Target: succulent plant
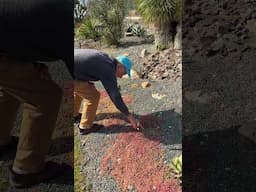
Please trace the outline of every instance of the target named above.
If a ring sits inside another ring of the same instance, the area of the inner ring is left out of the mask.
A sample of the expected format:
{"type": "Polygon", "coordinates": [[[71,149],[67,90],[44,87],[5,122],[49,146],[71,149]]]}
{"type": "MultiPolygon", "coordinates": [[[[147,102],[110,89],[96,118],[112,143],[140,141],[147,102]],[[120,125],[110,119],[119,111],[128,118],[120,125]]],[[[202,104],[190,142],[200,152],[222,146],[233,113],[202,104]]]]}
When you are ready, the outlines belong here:
{"type": "Polygon", "coordinates": [[[131,28],[131,32],[135,35],[139,37],[141,37],[145,36],[146,32],[146,31],[142,26],[138,25],[132,25],[131,28]]]}
{"type": "Polygon", "coordinates": [[[169,165],[171,169],[179,179],[182,175],[182,155],[181,155],[177,157],[174,157],[171,161],[170,165],[169,165]]]}

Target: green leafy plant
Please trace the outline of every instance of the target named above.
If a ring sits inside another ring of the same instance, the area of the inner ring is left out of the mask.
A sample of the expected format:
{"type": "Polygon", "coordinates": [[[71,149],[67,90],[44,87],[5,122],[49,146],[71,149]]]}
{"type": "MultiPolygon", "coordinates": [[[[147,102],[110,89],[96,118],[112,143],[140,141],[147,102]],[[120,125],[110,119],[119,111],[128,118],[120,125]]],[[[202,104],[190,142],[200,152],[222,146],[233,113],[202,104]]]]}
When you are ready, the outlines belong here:
{"type": "Polygon", "coordinates": [[[181,155],[177,157],[174,157],[171,161],[170,165],[169,166],[171,170],[175,173],[176,177],[181,178],[182,174],[182,155],[181,155]]]}
{"type": "Polygon", "coordinates": [[[95,18],[101,22],[102,23],[101,34],[101,39],[110,45],[118,45],[121,38],[123,34],[123,21],[125,14],[127,3],[125,0],[95,0],[93,1],[89,1],[88,7],[89,13],[88,13],[91,17],[95,18]]]}
{"type": "Polygon", "coordinates": [[[102,24],[98,19],[92,18],[88,18],[77,28],[76,32],[76,36],[80,39],[88,39],[99,40],[102,34],[101,30],[102,24]]]}
{"type": "Polygon", "coordinates": [[[133,33],[131,34],[139,37],[144,37],[146,35],[146,31],[145,28],[140,25],[136,24],[127,24],[127,27],[126,32],[129,33],[133,33]]]}
{"type": "Polygon", "coordinates": [[[126,32],[130,33],[131,31],[132,33],[132,29],[134,25],[134,24],[127,24],[127,27],[126,32]]]}
{"type": "Polygon", "coordinates": [[[146,31],[142,26],[138,25],[133,25],[131,29],[131,32],[135,35],[139,37],[141,37],[145,36],[146,32],[146,31]]]}

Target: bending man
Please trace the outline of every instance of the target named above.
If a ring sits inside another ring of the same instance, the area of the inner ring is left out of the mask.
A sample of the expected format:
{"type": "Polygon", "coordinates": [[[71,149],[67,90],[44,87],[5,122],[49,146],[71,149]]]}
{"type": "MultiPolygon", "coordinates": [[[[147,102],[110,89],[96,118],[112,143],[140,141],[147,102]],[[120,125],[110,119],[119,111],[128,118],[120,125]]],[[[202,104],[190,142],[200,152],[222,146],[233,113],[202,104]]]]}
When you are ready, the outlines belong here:
{"type": "Polygon", "coordinates": [[[75,117],[79,115],[79,111],[82,100],[84,99],[83,110],[81,120],[79,126],[80,134],[87,134],[91,132],[94,132],[100,129],[103,125],[94,124],[96,113],[100,97],[100,93],[95,87],[93,81],[101,81],[112,101],[115,105],[122,113],[126,115],[131,124],[133,128],[138,129],[142,126],[140,124],[129,111],[127,107],[123,101],[117,85],[117,77],[121,78],[123,75],[128,74],[129,77],[132,63],[128,58],[124,56],[120,56],[116,58],[112,58],[106,54],[97,50],[93,49],[75,49],[74,72],[75,79],[74,86],[74,115],[75,117]]]}

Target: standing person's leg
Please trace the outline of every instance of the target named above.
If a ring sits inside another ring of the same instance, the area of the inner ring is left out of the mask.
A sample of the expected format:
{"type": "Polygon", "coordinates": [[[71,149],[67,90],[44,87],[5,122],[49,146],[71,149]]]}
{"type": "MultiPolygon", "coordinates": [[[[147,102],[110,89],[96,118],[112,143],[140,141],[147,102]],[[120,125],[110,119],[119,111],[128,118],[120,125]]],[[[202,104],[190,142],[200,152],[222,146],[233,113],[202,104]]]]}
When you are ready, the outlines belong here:
{"type": "MultiPolygon", "coordinates": [[[[97,129],[101,127],[94,127],[94,125],[93,123],[95,119],[98,105],[100,98],[100,94],[92,83],[79,81],[75,81],[74,85],[74,89],[77,95],[78,95],[84,99],[83,106],[82,115],[80,125],[79,124],[80,129],[88,129],[95,128],[95,130],[93,129],[92,131],[98,130],[97,129]]],[[[84,133],[86,134],[87,132],[85,131],[84,133]]]]}
{"type": "MultiPolygon", "coordinates": [[[[15,122],[18,108],[19,106],[19,102],[13,97],[9,95],[5,92],[2,90],[0,90],[0,117],[3,117],[1,118],[0,135],[0,146],[6,146],[10,143],[11,139],[11,138],[10,134],[15,122]]],[[[0,75],[1,73],[1,68],[0,70],[0,75]]]]}
{"type": "MultiPolygon", "coordinates": [[[[5,92],[21,102],[24,103],[23,112],[23,116],[18,147],[13,167],[14,172],[24,174],[38,173],[43,172],[45,165],[45,160],[49,149],[51,138],[56,122],[61,100],[62,93],[60,87],[55,84],[50,78],[49,74],[39,72],[32,63],[27,63],[14,60],[10,60],[6,59],[4,64],[8,66],[5,71],[5,73],[0,73],[0,84],[5,92]]],[[[26,181],[21,180],[14,174],[13,180],[16,182],[17,186],[40,181],[35,178],[30,178],[26,181]]],[[[48,168],[51,167],[50,171],[53,178],[56,170],[52,165],[47,164],[48,168]]],[[[45,177],[49,179],[50,175],[45,177]]],[[[25,178],[23,175],[21,178],[25,178]]],[[[40,178],[44,180],[44,177],[40,178]]]]}

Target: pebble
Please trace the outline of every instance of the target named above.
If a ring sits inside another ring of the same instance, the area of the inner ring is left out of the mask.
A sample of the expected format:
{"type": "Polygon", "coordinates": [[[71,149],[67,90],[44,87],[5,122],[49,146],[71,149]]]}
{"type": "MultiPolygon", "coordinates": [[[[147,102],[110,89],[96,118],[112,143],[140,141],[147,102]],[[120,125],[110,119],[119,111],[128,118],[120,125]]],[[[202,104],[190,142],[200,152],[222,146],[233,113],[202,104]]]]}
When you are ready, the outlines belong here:
{"type": "Polygon", "coordinates": [[[142,88],[146,88],[150,86],[150,83],[147,81],[141,83],[142,88]]]}

